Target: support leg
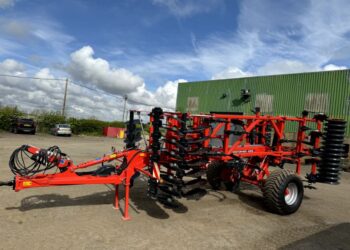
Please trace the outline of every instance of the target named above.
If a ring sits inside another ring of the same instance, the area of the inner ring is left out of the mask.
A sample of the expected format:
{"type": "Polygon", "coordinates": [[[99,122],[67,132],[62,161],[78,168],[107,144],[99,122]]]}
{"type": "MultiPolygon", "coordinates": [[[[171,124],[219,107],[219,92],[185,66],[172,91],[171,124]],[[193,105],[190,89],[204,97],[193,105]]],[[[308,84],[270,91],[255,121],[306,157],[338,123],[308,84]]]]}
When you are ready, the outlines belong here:
{"type": "Polygon", "coordinates": [[[130,220],[128,208],[129,208],[129,199],[130,183],[130,179],[129,181],[127,177],[126,179],[125,190],[125,204],[123,220],[130,220]]]}
{"type": "Polygon", "coordinates": [[[313,162],[312,164],[311,173],[315,175],[317,174],[317,163],[313,162]]]}
{"type": "Polygon", "coordinates": [[[299,157],[297,160],[297,167],[296,171],[299,176],[301,173],[301,160],[299,157]]]}
{"type": "Polygon", "coordinates": [[[115,185],[115,196],[114,205],[114,209],[117,209],[115,210],[119,209],[119,185],[117,185],[119,184],[115,185]]]}

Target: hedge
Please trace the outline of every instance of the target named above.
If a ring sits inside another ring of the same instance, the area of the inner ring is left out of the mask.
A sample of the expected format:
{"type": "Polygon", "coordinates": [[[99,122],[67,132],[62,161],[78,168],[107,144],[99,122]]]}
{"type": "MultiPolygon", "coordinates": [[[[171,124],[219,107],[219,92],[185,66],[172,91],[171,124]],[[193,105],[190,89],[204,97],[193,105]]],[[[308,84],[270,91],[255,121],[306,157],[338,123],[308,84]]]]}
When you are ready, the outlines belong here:
{"type": "Polygon", "coordinates": [[[17,109],[19,108],[15,107],[10,107],[6,106],[4,107],[0,107],[0,129],[7,130],[9,130],[10,129],[11,119],[14,118],[22,116],[24,113],[17,109]]]}
{"type": "Polygon", "coordinates": [[[6,106],[4,107],[0,107],[0,129],[9,130],[10,124],[11,119],[17,117],[28,117],[33,118],[37,125],[37,131],[45,133],[49,133],[51,129],[55,124],[66,123],[70,124],[73,134],[81,134],[98,135],[102,135],[103,131],[103,127],[108,127],[108,126],[125,128],[124,122],[118,121],[114,121],[110,122],[98,120],[93,118],[89,119],[67,118],[63,116],[58,112],[46,111],[37,111],[27,114],[21,111],[16,107],[10,107],[6,106]]]}

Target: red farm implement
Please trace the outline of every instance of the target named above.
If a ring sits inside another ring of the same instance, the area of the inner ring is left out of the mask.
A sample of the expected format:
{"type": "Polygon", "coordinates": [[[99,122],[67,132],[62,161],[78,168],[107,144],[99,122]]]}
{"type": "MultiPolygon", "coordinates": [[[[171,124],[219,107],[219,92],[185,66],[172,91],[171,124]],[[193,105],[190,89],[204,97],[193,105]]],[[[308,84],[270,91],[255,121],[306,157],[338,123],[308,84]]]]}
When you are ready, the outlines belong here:
{"type": "Polygon", "coordinates": [[[280,214],[291,214],[298,210],[303,199],[304,185],[300,178],[303,159],[311,165],[306,177],[307,187],[316,182],[338,184],[342,157],[347,154],[344,149],[344,139],[346,124],[344,120],[329,119],[323,114],[316,114],[310,119],[307,112],[303,112],[302,117],[293,117],[261,115],[257,107],[254,115],[246,115],[230,113],[214,113],[203,115],[195,115],[187,113],[165,112],[159,108],[154,108],[150,114],[150,130],[148,146],[144,149],[137,147],[135,143],[141,139],[142,123],[134,118],[135,111],[130,111],[130,119],[127,123],[126,142],[125,149],[99,158],[76,165],[56,146],[44,150],[30,145],[24,145],[13,152],[9,164],[11,170],[15,175],[14,180],[0,184],[12,186],[15,191],[31,188],[64,185],[99,184],[111,184],[115,186],[115,208],[119,208],[118,187],[122,184],[125,188],[125,199],[124,218],[128,219],[129,190],[136,178],[141,174],[148,176],[148,194],[150,198],[156,199],[167,206],[177,206],[177,199],[194,191],[193,186],[200,186],[207,181],[216,190],[223,184],[227,190],[236,191],[241,183],[245,182],[261,188],[267,208],[271,211],[280,214]],[[287,124],[296,129],[296,140],[287,139],[285,132],[287,124]],[[94,171],[81,171],[85,168],[103,164],[94,171]],[[295,172],[285,168],[286,164],[295,164],[295,172]],[[206,179],[202,177],[206,172],[206,179]]]}

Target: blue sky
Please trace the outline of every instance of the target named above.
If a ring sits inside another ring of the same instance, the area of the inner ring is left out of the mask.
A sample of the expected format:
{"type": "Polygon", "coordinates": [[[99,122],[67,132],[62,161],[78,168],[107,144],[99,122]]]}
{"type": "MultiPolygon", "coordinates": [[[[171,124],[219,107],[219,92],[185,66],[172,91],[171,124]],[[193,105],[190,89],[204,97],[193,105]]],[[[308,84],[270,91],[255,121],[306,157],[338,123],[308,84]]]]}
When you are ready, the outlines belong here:
{"type": "MultiPolygon", "coordinates": [[[[141,58],[145,61],[155,56],[170,53],[190,54],[195,53],[196,41],[207,39],[211,36],[222,36],[237,29],[237,20],[233,17],[238,15],[238,2],[214,0],[202,5],[205,1],[194,1],[193,5],[179,2],[179,9],[171,9],[171,2],[175,3],[178,1],[154,1],[124,0],[114,1],[110,0],[96,1],[79,1],[75,0],[51,1],[34,1],[23,0],[14,2],[13,6],[2,10],[2,20],[16,22],[17,26],[24,25],[28,26],[19,31],[7,31],[2,37],[19,44],[14,50],[9,50],[7,56],[39,68],[50,66],[56,68],[58,63],[65,63],[71,53],[84,46],[89,45],[94,49],[96,55],[107,60],[116,67],[124,67],[130,69],[136,68],[137,73],[143,73],[134,62],[141,58]],[[41,30],[47,34],[47,40],[30,34],[30,28],[41,30]],[[28,46],[22,46],[25,42],[29,42],[28,46]]],[[[164,84],[164,77],[147,75],[144,80],[156,80],[155,84],[164,84]]],[[[195,80],[208,78],[202,71],[194,75],[186,74],[195,80]]],[[[179,72],[168,75],[177,78],[183,78],[184,74],[179,72]]],[[[6,52],[0,56],[6,59],[6,52]]]]}
{"type": "MultiPolygon", "coordinates": [[[[0,73],[13,74],[24,76],[65,77],[80,85],[95,89],[102,92],[89,91],[72,85],[72,93],[81,93],[81,98],[70,98],[70,111],[72,115],[88,116],[93,114],[100,118],[111,119],[120,116],[120,110],[115,110],[109,115],[95,105],[101,99],[110,99],[102,93],[107,92],[115,95],[119,101],[113,100],[103,104],[108,107],[120,109],[120,97],[125,94],[129,95],[130,107],[143,108],[157,105],[172,109],[175,103],[178,82],[272,74],[341,69],[348,68],[350,64],[350,17],[348,13],[350,2],[345,0],[309,0],[301,1],[283,0],[279,1],[269,0],[116,0],[85,1],[79,0],[46,1],[42,0],[0,0],[0,73]]],[[[3,78],[0,82],[0,101],[7,105],[16,95],[13,90],[19,86],[32,93],[25,96],[23,103],[19,100],[15,104],[33,109],[46,105],[51,109],[58,110],[60,106],[59,95],[62,91],[62,84],[42,81],[33,81],[32,87],[22,87],[27,83],[17,79],[3,78]],[[56,94],[47,94],[49,88],[56,90],[56,94]]],[[[22,98],[25,93],[18,93],[22,98]]]]}

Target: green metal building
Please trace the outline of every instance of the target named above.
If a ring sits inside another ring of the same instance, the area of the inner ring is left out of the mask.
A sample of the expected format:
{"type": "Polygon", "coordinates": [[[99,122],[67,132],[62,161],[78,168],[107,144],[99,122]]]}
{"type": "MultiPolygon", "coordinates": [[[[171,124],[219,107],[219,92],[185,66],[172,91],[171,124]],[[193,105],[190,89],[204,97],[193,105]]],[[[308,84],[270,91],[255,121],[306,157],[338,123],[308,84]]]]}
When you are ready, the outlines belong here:
{"type": "Polygon", "coordinates": [[[263,113],[268,114],[294,116],[299,116],[304,109],[312,113],[318,113],[322,112],[334,118],[342,118],[348,120],[348,126],[347,133],[349,136],[350,92],[350,70],[338,70],[336,71],[330,71],[290,74],[239,78],[233,79],[215,80],[196,82],[180,83],[178,87],[176,110],[181,112],[204,113],[208,113],[212,111],[231,112],[242,112],[246,114],[250,114],[254,107],[260,107],[263,113]],[[249,91],[250,97],[242,95],[242,90],[249,91]]]}

